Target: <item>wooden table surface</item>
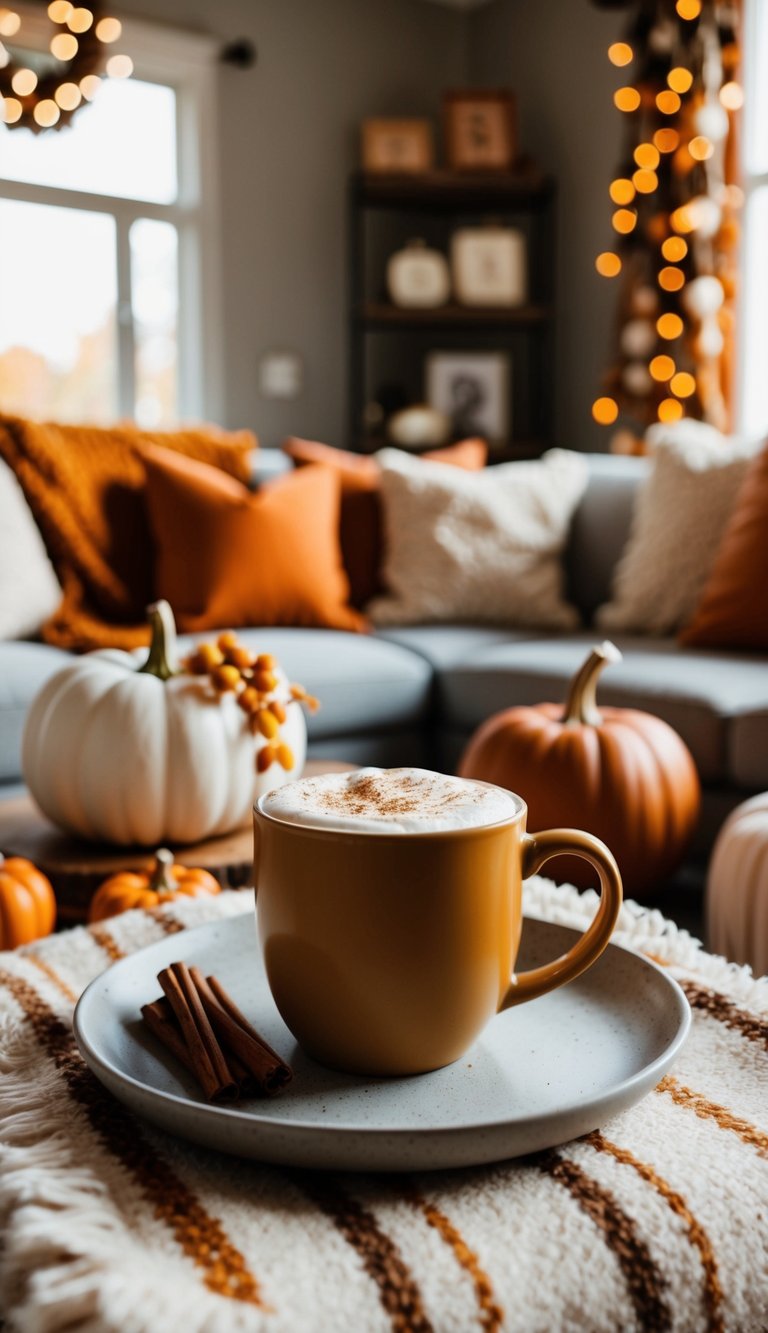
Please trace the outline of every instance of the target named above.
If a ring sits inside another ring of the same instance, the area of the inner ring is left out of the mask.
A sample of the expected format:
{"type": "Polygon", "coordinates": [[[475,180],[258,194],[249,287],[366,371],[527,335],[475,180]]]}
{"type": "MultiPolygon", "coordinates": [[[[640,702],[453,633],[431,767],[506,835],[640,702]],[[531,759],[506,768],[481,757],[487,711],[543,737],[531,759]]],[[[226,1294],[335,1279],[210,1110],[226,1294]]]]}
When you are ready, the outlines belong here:
{"type": "MultiPolygon", "coordinates": [[[[84,921],[92,895],[105,878],[121,870],[147,870],[154,865],[154,847],[127,847],[79,839],[60,830],[42,814],[30,796],[22,796],[0,803],[0,850],[6,857],[19,856],[30,860],[49,878],[56,892],[59,925],[69,925],[84,921]]],[[[250,887],[253,882],[253,831],[250,821],[247,825],[223,835],[185,846],[170,845],[177,863],[203,868],[211,872],[225,888],[250,887]]],[[[316,776],[323,773],[351,771],[356,765],[338,761],[307,761],[303,776],[316,776]]]]}

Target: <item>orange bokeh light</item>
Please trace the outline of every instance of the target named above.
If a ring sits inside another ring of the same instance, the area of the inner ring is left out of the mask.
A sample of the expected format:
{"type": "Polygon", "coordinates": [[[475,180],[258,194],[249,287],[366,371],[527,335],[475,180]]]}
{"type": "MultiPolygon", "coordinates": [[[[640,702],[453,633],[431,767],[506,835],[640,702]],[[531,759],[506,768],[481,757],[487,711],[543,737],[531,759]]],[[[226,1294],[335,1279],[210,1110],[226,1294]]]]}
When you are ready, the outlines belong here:
{"type": "Polygon", "coordinates": [[[599,274],[606,277],[615,277],[620,273],[622,265],[620,257],[613,252],[607,251],[598,255],[595,261],[595,266],[599,274]]]}
{"type": "Polygon", "coordinates": [[[659,160],[659,150],[651,143],[640,143],[634,151],[634,159],[638,167],[653,170],[658,166],[659,160]]]}
{"type": "Polygon", "coordinates": [[[666,354],[654,356],[649,364],[649,370],[653,379],[659,382],[670,380],[675,373],[676,369],[674,360],[666,354]]]}
{"type": "Polygon", "coordinates": [[[686,255],[688,251],[688,247],[687,242],[678,236],[666,238],[661,247],[661,252],[664,258],[673,264],[682,260],[686,255]]]}
{"type": "Polygon", "coordinates": [[[621,112],[634,112],[639,108],[641,99],[638,90],[630,86],[625,86],[617,90],[614,95],[614,104],[621,112]]]}
{"type": "Polygon", "coordinates": [[[666,398],[659,403],[657,415],[660,422],[671,422],[683,418],[683,409],[682,405],[678,400],[670,398],[666,398]]]}
{"type": "Polygon", "coordinates": [[[656,100],[657,109],[663,114],[670,115],[676,114],[680,110],[681,102],[680,98],[676,92],[669,90],[664,90],[657,95],[656,100]]]}
{"type": "Polygon", "coordinates": [[[683,287],[685,279],[683,273],[679,268],[670,266],[662,268],[658,276],[659,285],[666,291],[678,291],[683,287]]]}
{"type": "Polygon", "coordinates": [[[618,405],[614,399],[609,397],[602,397],[595,400],[592,406],[592,415],[595,421],[600,424],[609,425],[614,423],[618,416],[618,405]]]}
{"type": "Polygon", "coordinates": [[[618,205],[626,205],[632,202],[635,196],[636,190],[630,179],[624,178],[618,178],[612,182],[609,188],[609,194],[612,201],[618,205]]]}
{"type": "Polygon", "coordinates": [[[655,171],[640,168],[633,173],[632,181],[638,193],[645,194],[650,194],[658,187],[658,177],[655,171]]]}
{"type": "Polygon", "coordinates": [[[612,216],[612,224],[615,230],[621,234],[629,234],[634,230],[637,220],[637,215],[634,211],[626,209],[617,209],[612,216]]]}
{"type": "Polygon", "coordinates": [[[674,152],[678,145],[680,140],[680,136],[676,130],[669,128],[661,128],[654,133],[653,142],[660,153],[667,153],[674,152]]]}
{"type": "Polygon", "coordinates": [[[737,111],[743,106],[744,98],[743,88],[736,81],[727,81],[721,88],[719,94],[719,99],[724,108],[730,111],[737,111]]]}
{"type": "Polygon", "coordinates": [[[672,68],[667,77],[667,82],[670,88],[677,94],[683,94],[689,91],[693,82],[693,76],[690,70],[680,66],[672,68]]]}
{"type": "Polygon", "coordinates": [[[679,372],[672,377],[670,383],[670,387],[673,393],[681,398],[690,397],[696,390],[696,381],[693,375],[687,372],[679,372]]]}
{"type": "Polygon", "coordinates": [[[675,339],[681,335],[684,327],[682,319],[679,315],[669,312],[659,317],[656,324],[657,331],[660,337],[666,340],[670,340],[675,339]]]}
{"type": "Polygon", "coordinates": [[[676,5],[676,9],[679,17],[685,20],[693,20],[699,16],[701,12],[701,0],[677,0],[676,5]]]}
{"type": "Polygon", "coordinates": [[[627,65],[633,60],[633,51],[630,45],[624,42],[615,42],[608,49],[608,57],[612,64],[618,67],[622,67],[627,65]]]}
{"type": "Polygon", "coordinates": [[[688,145],[688,149],[692,157],[698,161],[704,161],[709,159],[713,154],[714,150],[714,146],[710,139],[703,135],[699,135],[691,139],[688,145]]]}

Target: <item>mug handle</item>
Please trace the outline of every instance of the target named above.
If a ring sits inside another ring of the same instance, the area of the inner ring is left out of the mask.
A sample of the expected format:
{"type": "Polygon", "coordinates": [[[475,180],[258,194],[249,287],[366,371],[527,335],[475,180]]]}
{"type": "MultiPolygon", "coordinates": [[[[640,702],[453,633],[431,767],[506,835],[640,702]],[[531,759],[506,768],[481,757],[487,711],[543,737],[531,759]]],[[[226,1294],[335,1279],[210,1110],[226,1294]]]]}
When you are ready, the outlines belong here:
{"type": "Polygon", "coordinates": [[[557,855],[574,854],[588,861],[597,871],[600,879],[601,893],[598,911],[590,926],[568,952],[553,961],[514,976],[499,1005],[500,1012],[519,1003],[533,999],[574,979],[594,963],[607,945],[616,922],[622,902],[622,881],[615,858],[605,844],[591,834],[571,829],[555,829],[523,835],[522,854],[522,878],[526,879],[536,873],[549,860],[557,855]]]}

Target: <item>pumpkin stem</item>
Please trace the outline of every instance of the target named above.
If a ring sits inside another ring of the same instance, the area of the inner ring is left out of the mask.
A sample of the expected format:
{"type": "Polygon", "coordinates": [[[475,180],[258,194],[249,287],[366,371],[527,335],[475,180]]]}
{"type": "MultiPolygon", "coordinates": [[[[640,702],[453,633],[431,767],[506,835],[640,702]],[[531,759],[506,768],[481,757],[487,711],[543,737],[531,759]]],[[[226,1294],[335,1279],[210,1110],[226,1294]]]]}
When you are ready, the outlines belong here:
{"type": "Polygon", "coordinates": [[[156,852],[155,865],[151,874],[150,889],[159,895],[168,894],[175,894],[177,886],[172,874],[172,868],[174,861],[172,853],[167,848],[161,848],[156,852]]]}
{"type": "Polygon", "coordinates": [[[596,705],[596,689],[599,677],[606,665],[619,662],[623,658],[620,651],[612,642],[606,641],[593,649],[572,680],[562,720],[564,724],[598,726],[602,724],[602,717],[596,705]]]}
{"type": "Polygon", "coordinates": [[[164,682],[177,673],[176,656],[176,627],[171,607],[167,601],[160,600],[147,607],[147,613],[151,630],[151,641],[148,656],[143,666],[139,669],[140,673],[152,674],[164,682]]]}

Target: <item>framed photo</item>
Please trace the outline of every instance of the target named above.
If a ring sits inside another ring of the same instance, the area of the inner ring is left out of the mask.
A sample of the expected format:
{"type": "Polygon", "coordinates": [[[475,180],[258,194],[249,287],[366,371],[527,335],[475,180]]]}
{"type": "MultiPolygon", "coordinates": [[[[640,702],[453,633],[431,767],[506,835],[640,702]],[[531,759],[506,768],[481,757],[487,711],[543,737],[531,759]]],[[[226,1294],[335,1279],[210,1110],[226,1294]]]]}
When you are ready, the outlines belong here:
{"type": "Polygon", "coordinates": [[[480,436],[492,444],[507,440],[511,433],[510,406],[511,362],[509,354],[497,352],[466,352],[440,351],[429,354],[426,361],[426,399],[429,405],[445,413],[450,418],[453,436],[457,438],[480,436]]]}
{"type": "Polygon", "coordinates": [[[450,91],[443,95],[444,132],[447,162],[451,169],[459,171],[511,171],[517,157],[516,105],[513,92],[506,90],[480,90],[476,91],[450,91]]]}
{"type": "Polygon", "coordinates": [[[405,173],[425,173],[433,166],[433,143],[432,128],[429,120],[419,119],[369,118],[362,122],[362,160],[364,170],[372,172],[405,173]]]}

